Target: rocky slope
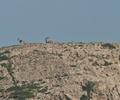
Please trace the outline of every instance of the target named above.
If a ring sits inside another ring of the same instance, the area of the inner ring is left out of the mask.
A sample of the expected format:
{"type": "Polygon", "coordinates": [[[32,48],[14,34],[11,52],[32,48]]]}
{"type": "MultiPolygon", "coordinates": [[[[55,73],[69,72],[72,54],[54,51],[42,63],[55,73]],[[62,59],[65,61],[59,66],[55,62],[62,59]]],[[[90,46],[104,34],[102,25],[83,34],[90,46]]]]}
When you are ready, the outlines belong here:
{"type": "Polygon", "coordinates": [[[120,100],[120,44],[98,43],[46,43],[48,44],[41,43],[37,44],[29,44],[12,46],[8,47],[0,48],[0,100],[120,100]]]}

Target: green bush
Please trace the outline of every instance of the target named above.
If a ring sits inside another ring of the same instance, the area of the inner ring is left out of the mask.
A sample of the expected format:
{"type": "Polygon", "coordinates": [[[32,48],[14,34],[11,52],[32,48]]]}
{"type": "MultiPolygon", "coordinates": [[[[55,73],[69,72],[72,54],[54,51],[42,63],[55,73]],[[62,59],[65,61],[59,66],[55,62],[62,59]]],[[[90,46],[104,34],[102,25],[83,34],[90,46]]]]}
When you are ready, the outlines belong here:
{"type": "Polygon", "coordinates": [[[11,52],[7,50],[2,53],[6,54],[9,54],[11,52]]]}
{"type": "Polygon", "coordinates": [[[107,43],[106,43],[102,45],[104,48],[115,49],[116,48],[113,44],[107,43]]]}
{"type": "Polygon", "coordinates": [[[6,77],[1,76],[0,75],[0,80],[2,80],[6,77]]]}
{"type": "Polygon", "coordinates": [[[13,71],[11,69],[12,65],[9,63],[3,63],[0,65],[8,70],[8,72],[9,72],[13,71]]]}
{"type": "Polygon", "coordinates": [[[16,86],[10,87],[11,88],[7,89],[7,92],[12,92],[9,97],[10,98],[15,98],[19,100],[26,100],[26,99],[34,97],[34,90],[38,90],[38,89],[43,87],[36,85],[38,84],[28,84],[20,86],[16,86]]]}
{"type": "Polygon", "coordinates": [[[22,86],[20,87],[12,87],[9,89],[8,90],[9,92],[14,91],[10,94],[9,98],[15,98],[19,100],[27,100],[25,99],[30,98],[34,96],[33,93],[30,89],[27,88],[23,88],[22,86]]]}
{"type": "Polygon", "coordinates": [[[0,61],[7,60],[8,60],[8,57],[2,53],[0,53],[0,61]]]}
{"type": "Polygon", "coordinates": [[[3,92],[4,90],[2,86],[0,84],[0,92],[3,92]]]}
{"type": "MultiPolygon", "coordinates": [[[[95,83],[91,81],[88,81],[84,84],[86,85],[82,87],[83,91],[86,91],[87,93],[87,100],[90,100],[91,92],[91,90],[92,92],[95,84],[95,83]]],[[[84,97],[86,97],[85,95],[84,97]]],[[[83,97],[82,96],[82,98],[83,98],[83,97]]]]}
{"type": "Polygon", "coordinates": [[[11,52],[7,50],[5,51],[0,53],[0,61],[7,60],[8,60],[8,56],[5,54],[9,54],[11,52]]]}
{"type": "Polygon", "coordinates": [[[104,60],[104,66],[108,66],[113,64],[110,62],[108,62],[104,60]]]}
{"type": "Polygon", "coordinates": [[[88,100],[88,97],[86,95],[82,95],[80,98],[80,100],[88,100]]]}

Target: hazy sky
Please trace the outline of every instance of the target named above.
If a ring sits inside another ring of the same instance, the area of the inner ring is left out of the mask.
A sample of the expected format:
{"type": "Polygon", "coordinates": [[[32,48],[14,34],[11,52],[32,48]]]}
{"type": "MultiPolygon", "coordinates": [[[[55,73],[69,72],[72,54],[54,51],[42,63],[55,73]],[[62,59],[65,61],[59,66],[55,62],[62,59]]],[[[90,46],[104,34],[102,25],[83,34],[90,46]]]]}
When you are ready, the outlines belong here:
{"type": "Polygon", "coordinates": [[[0,0],[0,46],[18,43],[16,41],[17,37],[21,37],[20,38],[29,42],[38,42],[43,41],[46,36],[49,36],[56,40],[61,41],[103,41],[120,42],[120,10],[120,0],[0,0]]]}

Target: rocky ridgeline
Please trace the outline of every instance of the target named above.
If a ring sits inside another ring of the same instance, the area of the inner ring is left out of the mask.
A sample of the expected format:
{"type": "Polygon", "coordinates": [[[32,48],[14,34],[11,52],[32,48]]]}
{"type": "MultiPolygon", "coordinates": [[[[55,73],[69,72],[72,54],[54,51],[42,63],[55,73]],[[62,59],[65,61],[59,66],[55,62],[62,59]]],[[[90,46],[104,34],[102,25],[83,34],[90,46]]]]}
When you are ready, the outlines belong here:
{"type": "Polygon", "coordinates": [[[12,46],[8,47],[0,48],[0,100],[120,100],[120,44],[98,43],[45,43],[47,44],[41,43],[28,44],[12,46]]]}

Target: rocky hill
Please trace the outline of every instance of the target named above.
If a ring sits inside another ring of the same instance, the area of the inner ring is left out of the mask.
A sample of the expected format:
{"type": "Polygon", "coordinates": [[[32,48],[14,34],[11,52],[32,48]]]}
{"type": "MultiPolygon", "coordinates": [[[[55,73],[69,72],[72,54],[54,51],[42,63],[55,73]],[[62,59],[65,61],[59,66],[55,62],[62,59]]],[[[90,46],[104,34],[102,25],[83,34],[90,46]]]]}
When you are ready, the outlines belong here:
{"type": "Polygon", "coordinates": [[[34,44],[29,44],[12,46],[0,48],[0,100],[120,100],[120,44],[100,43],[45,43],[47,44],[41,43],[32,43],[34,44]]]}

